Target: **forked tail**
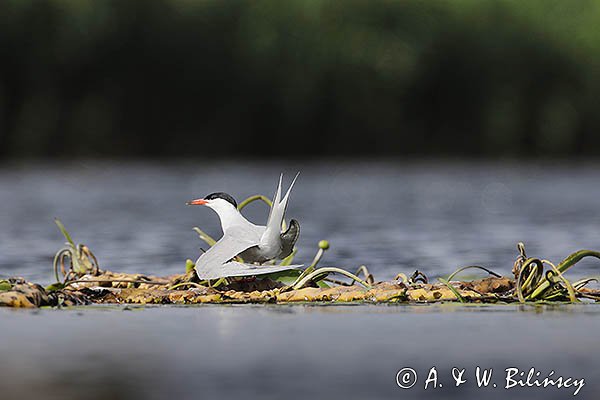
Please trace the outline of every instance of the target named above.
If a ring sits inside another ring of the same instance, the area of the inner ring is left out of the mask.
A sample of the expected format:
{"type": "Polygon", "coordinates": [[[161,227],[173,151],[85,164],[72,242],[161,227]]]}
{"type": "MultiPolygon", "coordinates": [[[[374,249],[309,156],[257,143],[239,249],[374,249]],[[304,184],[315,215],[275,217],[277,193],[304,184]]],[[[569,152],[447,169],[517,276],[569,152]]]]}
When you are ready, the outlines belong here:
{"type": "Polygon", "coordinates": [[[273,243],[277,240],[280,240],[281,228],[291,191],[299,175],[299,171],[293,180],[284,197],[281,200],[281,191],[283,175],[282,173],[280,176],[278,187],[274,197],[272,206],[270,212],[265,231],[261,239],[261,243],[273,243]]]}

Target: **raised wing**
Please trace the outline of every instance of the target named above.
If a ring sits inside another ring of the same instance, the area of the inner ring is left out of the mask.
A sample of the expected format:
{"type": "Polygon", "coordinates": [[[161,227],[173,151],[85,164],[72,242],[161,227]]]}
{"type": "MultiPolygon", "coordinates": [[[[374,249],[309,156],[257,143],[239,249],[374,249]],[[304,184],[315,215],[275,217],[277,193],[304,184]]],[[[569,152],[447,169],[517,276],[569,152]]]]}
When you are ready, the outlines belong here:
{"type": "Polygon", "coordinates": [[[279,272],[287,270],[300,268],[304,265],[273,266],[265,266],[241,263],[234,261],[233,261],[222,264],[216,272],[210,276],[200,277],[200,279],[216,279],[224,277],[238,277],[262,275],[279,272]]]}
{"type": "Polygon", "coordinates": [[[195,268],[199,279],[213,279],[228,276],[222,274],[223,265],[242,252],[260,243],[260,236],[255,231],[240,227],[232,227],[221,239],[198,258],[195,268]]]}
{"type": "Polygon", "coordinates": [[[299,174],[298,172],[292,182],[283,199],[281,199],[281,189],[283,174],[281,175],[276,193],[272,205],[266,227],[261,239],[261,243],[272,243],[277,240],[281,232],[281,228],[288,202],[290,193],[299,174]]]}

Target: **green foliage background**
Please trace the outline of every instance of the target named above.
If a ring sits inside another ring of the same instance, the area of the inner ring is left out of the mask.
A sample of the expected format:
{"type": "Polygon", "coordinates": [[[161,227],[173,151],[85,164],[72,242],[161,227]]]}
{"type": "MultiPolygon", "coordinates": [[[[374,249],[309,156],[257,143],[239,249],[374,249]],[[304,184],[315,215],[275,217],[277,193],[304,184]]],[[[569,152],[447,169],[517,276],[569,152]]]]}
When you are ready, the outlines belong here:
{"type": "Polygon", "coordinates": [[[600,91],[600,2],[587,0],[421,1],[287,1],[95,0],[4,0],[0,5],[0,157],[145,156],[259,156],[298,155],[388,155],[559,156],[600,154],[600,115],[598,108],[600,91]]]}

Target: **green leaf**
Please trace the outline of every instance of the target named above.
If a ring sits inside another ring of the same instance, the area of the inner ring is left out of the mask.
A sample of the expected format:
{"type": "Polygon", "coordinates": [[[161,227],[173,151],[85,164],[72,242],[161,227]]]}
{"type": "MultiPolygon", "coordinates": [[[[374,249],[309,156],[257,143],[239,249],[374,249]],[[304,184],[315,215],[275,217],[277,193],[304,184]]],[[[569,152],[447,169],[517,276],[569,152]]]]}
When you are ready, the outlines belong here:
{"type": "Polygon", "coordinates": [[[463,303],[467,302],[465,300],[455,287],[446,280],[442,278],[438,278],[439,281],[447,286],[450,291],[454,294],[459,302],[463,303]]]}
{"type": "MultiPolygon", "coordinates": [[[[586,257],[594,257],[600,259],[600,252],[589,250],[580,250],[570,255],[562,261],[556,266],[557,270],[563,273],[571,267],[586,257]]],[[[528,299],[535,299],[539,297],[544,291],[550,287],[550,282],[544,277],[540,282],[533,292],[533,293],[528,296],[528,299]]]]}
{"type": "Polygon", "coordinates": [[[185,265],[186,273],[192,272],[191,271],[195,268],[195,264],[191,259],[187,259],[186,262],[186,267],[185,265]]]}
{"type": "Polygon", "coordinates": [[[4,280],[1,280],[0,283],[0,291],[8,291],[12,289],[12,285],[8,281],[4,280]]]}
{"type": "Polygon", "coordinates": [[[287,257],[281,261],[280,265],[282,266],[286,266],[291,265],[295,256],[297,252],[297,250],[298,249],[294,248],[291,254],[287,257]]]}
{"type": "Polygon", "coordinates": [[[321,288],[330,288],[330,286],[326,283],[323,281],[321,280],[316,282],[317,286],[321,288]]]}
{"type": "Polygon", "coordinates": [[[75,248],[76,246],[74,242],[64,226],[61,221],[57,218],[56,217],[54,221],[62,233],[63,235],[69,243],[70,244],[75,248]]]}
{"type": "Polygon", "coordinates": [[[58,282],[54,283],[53,283],[47,286],[45,289],[50,292],[60,290],[64,288],[66,286],[62,283],[58,282]]]}
{"type": "MultiPolygon", "coordinates": [[[[280,282],[286,285],[291,285],[297,281],[298,277],[300,277],[303,271],[298,269],[292,269],[294,270],[289,270],[275,273],[266,275],[263,277],[267,277],[272,280],[280,282]]],[[[317,281],[316,284],[321,288],[330,288],[330,285],[329,285],[323,281],[317,281]]]]}
{"type": "Polygon", "coordinates": [[[280,282],[286,285],[292,285],[301,274],[303,270],[296,269],[292,269],[271,274],[263,275],[263,276],[272,280],[280,282]]]}
{"type": "Polygon", "coordinates": [[[199,228],[198,227],[194,227],[193,229],[199,236],[201,240],[202,240],[210,246],[212,247],[216,242],[216,240],[206,233],[199,228]]]}

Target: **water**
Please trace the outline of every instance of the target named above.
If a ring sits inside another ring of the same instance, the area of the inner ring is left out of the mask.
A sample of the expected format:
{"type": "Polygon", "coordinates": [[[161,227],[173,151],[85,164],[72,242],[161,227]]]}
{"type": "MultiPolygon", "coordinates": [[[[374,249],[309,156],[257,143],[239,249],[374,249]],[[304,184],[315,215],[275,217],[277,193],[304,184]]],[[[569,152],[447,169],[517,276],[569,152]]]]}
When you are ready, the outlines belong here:
{"type": "MultiPolygon", "coordinates": [[[[298,262],[311,262],[319,239],[329,239],[332,245],[323,263],[353,268],[365,263],[379,280],[419,268],[431,277],[446,275],[461,265],[480,264],[509,275],[519,240],[526,243],[528,254],[557,261],[580,248],[600,249],[600,164],[388,163],[384,162],[277,163],[115,163],[83,162],[65,165],[9,165],[0,170],[0,277],[19,275],[41,283],[52,281],[51,257],[64,241],[51,219],[59,216],[77,241],[88,244],[98,257],[102,268],[161,275],[183,272],[185,258],[196,258],[202,244],[191,230],[196,224],[215,236],[220,235],[216,215],[202,207],[185,207],[185,201],[216,191],[227,191],[239,200],[254,193],[272,194],[279,171],[302,171],[289,207],[289,215],[301,221],[298,262]]],[[[593,398],[599,390],[600,367],[595,355],[600,308],[592,304],[579,306],[327,306],[286,306],[114,307],[36,311],[0,309],[0,386],[3,398],[249,398],[493,398],[572,398],[573,389],[502,389],[504,368],[537,368],[543,378],[553,369],[557,375],[586,379],[578,398],[593,398]],[[411,390],[401,390],[395,383],[396,372],[403,367],[413,367],[419,374],[418,384],[411,390]],[[473,381],[475,367],[493,368],[498,388],[478,389],[473,381]],[[444,388],[422,390],[426,374],[435,365],[444,388]],[[451,367],[465,368],[470,382],[458,388],[452,388],[451,367]]],[[[569,271],[571,277],[597,275],[598,260],[587,261],[569,271]]],[[[268,210],[259,203],[248,208],[247,215],[256,222],[264,222],[268,210]]]]}
{"type": "Polygon", "coordinates": [[[128,311],[120,309],[52,310],[29,311],[0,309],[0,320],[4,322],[0,331],[0,382],[3,398],[86,399],[248,398],[253,399],[309,398],[430,399],[465,398],[572,399],[573,389],[537,388],[504,389],[504,369],[514,367],[527,371],[533,366],[545,377],[554,369],[554,374],[586,380],[578,398],[595,398],[599,390],[600,365],[597,359],[597,336],[600,308],[594,305],[552,307],[490,306],[480,307],[438,306],[260,306],[159,307],[128,311]],[[410,390],[400,390],[395,381],[397,372],[407,366],[418,372],[418,383],[410,390]],[[474,377],[476,366],[493,370],[493,381],[498,387],[477,388],[474,377]],[[433,365],[438,371],[441,388],[424,390],[426,376],[433,365]],[[468,382],[458,388],[453,388],[452,367],[463,368],[468,382]]]}
{"type": "MultiPolygon", "coordinates": [[[[462,265],[478,264],[508,274],[516,255],[516,242],[524,240],[529,254],[556,261],[581,248],[600,249],[600,164],[552,165],[548,164],[422,163],[312,163],[285,165],[274,163],[197,163],[165,164],[81,162],[67,165],[12,166],[0,169],[0,272],[3,276],[20,275],[32,280],[46,283],[52,281],[51,258],[64,241],[51,219],[59,216],[77,241],[85,243],[94,251],[103,267],[115,270],[163,275],[183,271],[185,258],[196,259],[203,244],[191,229],[197,225],[217,238],[220,234],[216,215],[206,208],[184,206],[185,201],[216,191],[227,191],[239,200],[256,193],[264,193],[272,197],[280,170],[291,174],[302,171],[290,203],[288,215],[299,220],[301,225],[298,262],[310,263],[320,239],[328,239],[332,246],[323,262],[352,269],[365,263],[379,280],[389,279],[399,272],[410,273],[418,268],[431,276],[446,275],[462,265]]],[[[246,214],[257,223],[265,223],[268,210],[260,203],[247,208],[246,214]]],[[[573,276],[596,275],[597,262],[590,261],[572,270],[573,276]]]]}

